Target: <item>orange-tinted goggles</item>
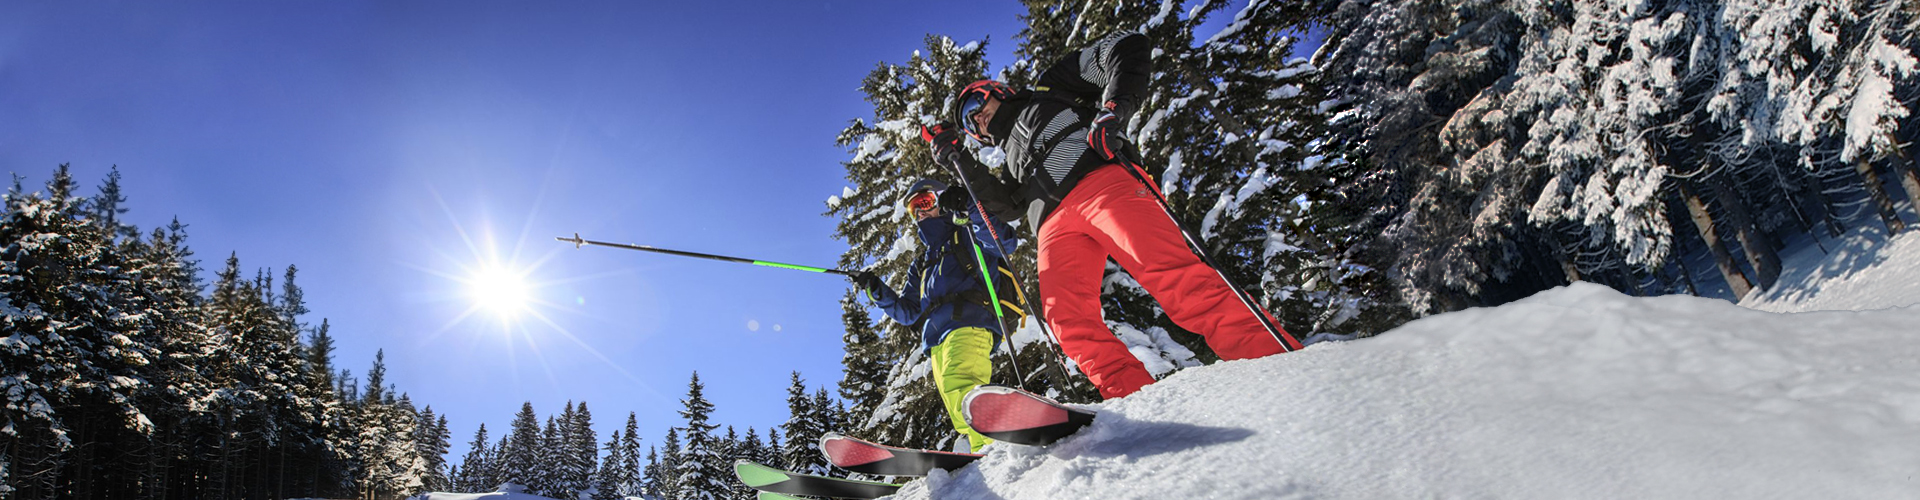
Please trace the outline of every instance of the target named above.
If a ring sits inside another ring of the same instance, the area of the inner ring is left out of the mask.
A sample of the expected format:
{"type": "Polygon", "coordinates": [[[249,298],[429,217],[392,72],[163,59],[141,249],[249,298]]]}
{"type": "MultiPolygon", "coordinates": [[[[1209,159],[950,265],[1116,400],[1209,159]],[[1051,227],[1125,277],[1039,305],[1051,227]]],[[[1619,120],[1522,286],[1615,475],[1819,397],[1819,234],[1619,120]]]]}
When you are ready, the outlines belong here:
{"type": "Polygon", "coordinates": [[[915,211],[921,211],[933,209],[937,206],[937,195],[931,191],[923,191],[913,195],[908,201],[908,205],[915,211]]]}

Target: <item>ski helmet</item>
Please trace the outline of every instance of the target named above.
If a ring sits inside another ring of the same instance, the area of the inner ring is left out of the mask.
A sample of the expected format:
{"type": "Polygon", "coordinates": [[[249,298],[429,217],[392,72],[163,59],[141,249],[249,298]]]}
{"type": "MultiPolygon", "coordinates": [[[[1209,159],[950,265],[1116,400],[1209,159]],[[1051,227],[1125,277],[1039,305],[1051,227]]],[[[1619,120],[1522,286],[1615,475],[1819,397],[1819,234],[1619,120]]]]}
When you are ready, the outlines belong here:
{"type": "Polygon", "coordinates": [[[945,191],[949,187],[945,183],[932,179],[920,179],[911,186],[900,200],[900,203],[910,211],[912,210],[912,200],[923,193],[930,193],[936,196],[945,191]]]}
{"type": "Polygon", "coordinates": [[[960,125],[975,140],[988,144],[992,143],[991,136],[971,119],[985,105],[988,98],[1004,101],[1013,95],[1014,91],[1005,84],[989,79],[972,82],[956,95],[952,120],[960,125]]]}

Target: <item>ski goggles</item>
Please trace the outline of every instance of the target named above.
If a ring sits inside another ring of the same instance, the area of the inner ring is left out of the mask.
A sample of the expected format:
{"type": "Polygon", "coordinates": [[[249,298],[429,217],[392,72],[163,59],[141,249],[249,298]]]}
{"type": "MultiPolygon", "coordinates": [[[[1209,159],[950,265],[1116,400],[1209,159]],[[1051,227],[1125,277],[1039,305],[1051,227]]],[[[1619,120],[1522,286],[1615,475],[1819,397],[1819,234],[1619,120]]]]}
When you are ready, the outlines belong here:
{"type": "Polygon", "coordinates": [[[934,209],[937,205],[937,195],[932,191],[921,191],[912,195],[907,201],[908,206],[912,208],[915,212],[934,209]]]}
{"type": "Polygon", "coordinates": [[[963,128],[976,137],[985,136],[984,131],[979,130],[976,124],[976,117],[984,107],[986,96],[985,92],[975,92],[968,95],[963,99],[960,105],[960,114],[963,128]]]}

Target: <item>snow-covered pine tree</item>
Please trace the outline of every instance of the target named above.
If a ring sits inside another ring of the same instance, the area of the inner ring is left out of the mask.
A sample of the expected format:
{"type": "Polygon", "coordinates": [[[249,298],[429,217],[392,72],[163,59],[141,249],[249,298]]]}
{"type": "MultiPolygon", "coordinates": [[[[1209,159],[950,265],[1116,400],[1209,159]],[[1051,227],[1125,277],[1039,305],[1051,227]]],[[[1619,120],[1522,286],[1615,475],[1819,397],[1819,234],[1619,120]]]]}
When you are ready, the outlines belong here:
{"type": "Polygon", "coordinates": [[[784,448],[777,426],[768,430],[768,438],[762,455],[757,461],[763,464],[773,465],[782,463],[782,455],[784,448]]]}
{"type": "Polygon", "coordinates": [[[828,465],[817,451],[816,444],[826,430],[817,419],[819,411],[815,409],[813,399],[807,396],[805,382],[796,370],[791,375],[787,401],[790,415],[788,420],[780,426],[784,430],[788,440],[781,452],[781,464],[772,464],[797,473],[820,475],[828,472],[828,465]]]}
{"type": "Polygon", "coordinates": [[[818,414],[815,418],[824,433],[846,433],[849,426],[850,417],[844,403],[831,398],[829,391],[824,387],[818,387],[815,391],[811,405],[818,414]]]}
{"type": "MultiPolygon", "coordinates": [[[[186,242],[185,225],[175,219],[167,227],[154,229],[145,241],[131,243],[125,248],[131,258],[129,269],[145,278],[146,300],[154,314],[146,314],[154,334],[141,340],[159,353],[147,367],[143,378],[151,383],[154,390],[143,393],[139,405],[146,408],[156,427],[146,442],[128,450],[146,450],[129,454],[146,458],[145,467],[136,475],[146,487],[137,497],[158,497],[169,484],[179,484],[182,471],[191,471],[185,459],[193,455],[201,413],[192,409],[191,402],[201,400],[217,388],[198,370],[211,342],[204,324],[199,266],[186,242]]],[[[322,485],[336,486],[345,478],[329,452],[328,467],[313,467],[310,483],[317,493],[322,485]]]]}
{"type": "Polygon", "coordinates": [[[83,219],[84,199],[75,198],[67,164],[62,164],[47,184],[47,195],[25,195],[17,188],[7,195],[4,219],[0,219],[0,290],[0,370],[0,392],[7,402],[0,409],[6,425],[0,428],[0,448],[4,448],[16,498],[45,498],[110,490],[133,496],[137,485],[127,483],[135,474],[122,478],[97,476],[94,438],[126,433],[141,436],[153,430],[150,418],[135,404],[147,383],[140,373],[156,354],[150,343],[140,341],[147,327],[139,316],[120,308],[134,306],[135,285],[104,229],[83,219]],[[89,446],[74,449],[76,439],[89,446]]]}
{"type": "MultiPolygon", "coordinates": [[[[384,458],[390,462],[390,473],[378,490],[383,498],[390,495],[412,496],[422,491],[429,473],[426,459],[421,453],[422,447],[418,444],[417,423],[421,420],[418,411],[407,394],[401,393],[394,402],[388,405],[385,414],[389,428],[400,430],[399,434],[392,437],[391,446],[384,458]]],[[[390,384],[389,394],[395,392],[390,384]]]]}
{"type": "Polygon", "coordinates": [[[469,445],[469,450],[462,460],[460,467],[463,473],[460,481],[452,487],[453,491],[466,492],[477,492],[490,491],[500,483],[493,476],[494,467],[490,459],[490,445],[485,424],[482,422],[469,445]]]}
{"type": "Polygon", "coordinates": [[[604,445],[606,456],[593,477],[593,500],[617,500],[622,497],[617,493],[620,488],[621,482],[619,467],[623,460],[625,451],[621,442],[622,434],[620,430],[615,430],[604,445]]]}
{"type": "Polygon", "coordinates": [[[134,238],[140,237],[137,227],[122,224],[120,216],[131,211],[124,205],[128,201],[119,183],[122,178],[115,164],[110,169],[108,174],[96,191],[96,195],[88,201],[85,209],[88,219],[103,230],[110,243],[121,237],[134,238]]]}
{"type": "MultiPolygon", "coordinates": [[[[617,488],[613,491],[617,497],[635,496],[640,494],[644,491],[642,487],[644,482],[640,461],[638,427],[636,414],[630,411],[620,444],[622,454],[616,470],[617,488]]],[[[649,464],[653,461],[650,450],[649,464]]]]}
{"type": "Polygon", "coordinates": [[[449,491],[451,486],[448,476],[446,456],[451,444],[446,433],[446,420],[444,415],[436,415],[429,404],[421,410],[415,429],[415,437],[416,453],[422,458],[425,473],[422,479],[422,487],[426,491],[449,491]]]}
{"type": "Polygon", "coordinates": [[[510,433],[498,449],[497,464],[498,468],[494,479],[500,482],[529,486],[538,479],[538,469],[541,465],[540,453],[541,441],[541,430],[539,422],[530,402],[524,402],[522,408],[516,415],[511,425],[510,433]]]}
{"type": "Polygon", "coordinates": [[[654,461],[650,452],[650,463],[646,472],[647,478],[647,489],[652,496],[667,500],[679,500],[678,470],[682,461],[682,450],[678,428],[669,428],[663,442],[658,461],[654,461]]]}
{"type": "MultiPolygon", "coordinates": [[[[717,440],[723,461],[730,464],[739,459],[746,458],[751,453],[735,428],[731,425],[727,425],[725,434],[717,440]]],[[[723,480],[722,483],[727,489],[720,497],[730,500],[751,499],[754,495],[753,490],[739,481],[729,481],[723,480]]]]}
{"type": "Polygon", "coordinates": [[[856,296],[858,292],[850,290],[842,299],[844,335],[843,376],[838,385],[839,393],[842,400],[849,402],[851,414],[856,416],[856,425],[865,423],[867,416],[873,415],[882,399],[888,368],[886,360],[892,358],[885,352],[887,348],[873,322],[869,312],[856,296]]]}
{"type": "Polygon", "coordinates": [[[567,494],[564,498],[577,498],[580,493],[593,488],[592,476],[598,467],[598,451],[596,434],[592,428],[591,413],[585,401],[581,401],[569,422],[569,442],[565,448],[570,456],[571,465],[568,469],[569,475],[564,482],[567,494]]]}
{"type": "Polygon", "coordinates": [[[747,430],[745,434],[740,440],[742,444],[739,450],[736,450],[736,458],[741,459],[745,459],[763,463],[764,457],[769,453],[766,444],[760,438],[757,430],[750,426],[747,430]]]}
{"type": "MultiPolygon", "coordinates": [[[[770,463],[766,460],[774,454],[769,446],[761,440],[755,428],[749,427],[740,442],[739,448],[735,451],[734,458],[749,460],[763,464],[770,463]]],[[[741,489],[737,490],[739,498],[750,500],[757,497],[753,490],[736,481],[735,484],[740,484],[741,489]]]]}
{"type": "Polygon", "coordinates": [[[368,498],[381,498],[412,495],[421,487],[426,470],[414,438],[419,416],[408,397],[394,395],[391,387],[384,387],[384,351],[380,350],[368,375],[368,389],[351,414],[358,432],[354,445],[360,464],[355,483],[358,492],[368,498]]]}
{"type": "Polygon", "coordinates": [[[725,498],[730,489],[728,485],[732,463],[724,456],[723,442],[714,433],[718,425],[710,422],[709,418],[714,407],[703,395],[704,387],[695,371],[691,377],[686,399],[681,400],[685,408],[678,413],[688,421],[684,429],[685,444],[680,454],[680,460],[676,472],[676,497],[680,500],[719,500],[725,498]]]}
{"type": "Polygon", "coordinates": [[[1335,94],[1354,106],[1340,114],[1328,144],[1344,145],[1354,161],[1378,172],[1358,177],[1393,181],[1367,198],[1383,208],[1380,268],[1393,270],[1411,302],[1440,309],[1497,302],[1572,279],[1598,281],[1635,294],[1694,288],[1691,277],[1670,279],[1673,247],[1690,247],[1709,254],[1736,297],[1777,277],[1782,233],[1817,231],[1832,237],[1858,217],[1881,221],[1894,231],[1903,225],[1886,184],[1898,184],[1911,198],[1920,188],[1900,145],[1916,64],[1911,26],[1896,2],[1704,0],[1626,4],[1595,2],[1538,3],[1472,0],[1345,1],[1328,20],[1329,44],[1315,61],[1335,76],[1335,94]],[[1691,227],[1675,234],[1675,221],[1691,227]]]}
{"type": "MultiPolygon", "coordinates": [[[[549,416],[541,435],[540,446],[536,452],[539,466],[533,475],[532,484],[527,484],[529,493],[551,497],[565,497],[564,493],[560,490],[560,479],[566,474],[567,462],[563,438],[557,421],[559,417],[549,416]]],[[[562,416],[571,417],[573,403],[569,402],[562,416]]]]}

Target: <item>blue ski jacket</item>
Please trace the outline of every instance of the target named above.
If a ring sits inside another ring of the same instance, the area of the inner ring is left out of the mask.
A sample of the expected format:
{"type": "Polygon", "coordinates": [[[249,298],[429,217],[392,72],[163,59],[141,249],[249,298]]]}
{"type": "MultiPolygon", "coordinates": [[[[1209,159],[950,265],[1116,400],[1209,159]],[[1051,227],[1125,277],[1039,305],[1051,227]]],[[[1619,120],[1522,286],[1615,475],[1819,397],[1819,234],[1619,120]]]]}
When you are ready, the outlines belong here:
{"type": "Polygon", "coordinates": [[[867,291],[868,298],[896,322],[917,327],[922,333],[924,348],[928,350],[944,341],[948,332],[965,327],[979,327],[995,333],[995,348],[1005,333],[994,312],[978,258],[983,259],[994,278],[995,294],[1000,300],[1003,313],[1016,324],[1023,313],[1018,309],[1014,281],[1008,273],[998,246],[994,244],[987,223],[1001,236],[1008,252],[1014,251],[1019,242],[1005,223],[982,216],[977,208],[970,208],[966,216],[949,212],[917,222],[919,237],[926,247],[908,268],[905,288],[899,294],[883,283],[876,289],[867,291]]]}

